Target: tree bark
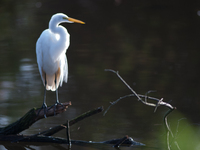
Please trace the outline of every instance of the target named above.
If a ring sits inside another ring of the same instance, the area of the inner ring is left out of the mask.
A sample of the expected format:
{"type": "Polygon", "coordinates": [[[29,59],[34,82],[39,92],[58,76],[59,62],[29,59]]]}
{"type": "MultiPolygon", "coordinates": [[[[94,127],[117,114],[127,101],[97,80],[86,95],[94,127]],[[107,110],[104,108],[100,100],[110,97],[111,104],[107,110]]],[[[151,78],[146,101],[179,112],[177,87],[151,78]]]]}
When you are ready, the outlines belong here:
{"type": "MultiPolygon", "coordinates": [[[[65,144],[69,144],[69,138],[67,139],[55,137],[50,136],[52,135],[63,129],[66,129],[68,124],[68,127],[86,118],[101,112],[103,111],[103,107],[99,107],[84,113],[73,119],[64,124],[53,127],[45,131],[32,135],[21,135],[17,134],[29,128],[32,124],[41,119],[44,118],[44,111],[40,110],[40,108],[33,108],[29,111],[21,118],[15,122],[3,128],[0,128],[0,141],[21,142],[35,142],[50,143],[65,144]],[[39,110],[41,112],[38,114],[39,110]]],[[[128,137],[129,138],[115,139],[107,141],[97,142],[86,141],[76,140],[70,140],[71,143],[80,145],[85,144],[113,144],[116,146],[118,146],[122,144],[129,145],[133,145],[144,146],[144,144],[132,140],[132,138],[128,137]]],[[[56,111],[55,115],[59,114],[65,111],[70,104],[71,106],[71,102],[67,102],[62,104],[64,106],[60,105],[59,104],[55,110],[56,111]]],[[[47,117],[54,116],[54,107],[48,107],[48,112],[47,110],[46,115],[47,117]]],[[[6,143],[5,147],[10,147],[6,143]]]]}
{"type": "MultiPolygon", "coordinates": [[[[103,111],[103,107],[99,107],[97,108],[84,113],[73,119],[69,121],[69,126],[71,126],[76,123],[86,118],[98,113],[103,111]]],[[[49,136],[50,136],[58,132],[63,129],[67,126],[67,123],[64,124],[60,125],[59,125],[47,130],[42,133],[42,135],[49,136]]]]}
{"type": "MultiPolygon", "coordinates": [[[[14,135],[19,133],[29,128],[32,124],[41,119],[44,118],[44,111],[41,110],[41,108],[32,108],[32,109],[25,114],[25,115],[15,122],[5,127],[1,128],[0,129],[0,135],[14,135]],[[40,112],[38,115],[39,110],[40,112]]],[[[64,105],[57,105],[55,111],[55,115],[59,114],[63,112],[67,109],[70,104],[71,106],[71,102],[66,102],[62,104],[64,105]]],[[[54,107],[48,107],[47,110],[46,115],[47,117],[54,116],[54,107]]]]}

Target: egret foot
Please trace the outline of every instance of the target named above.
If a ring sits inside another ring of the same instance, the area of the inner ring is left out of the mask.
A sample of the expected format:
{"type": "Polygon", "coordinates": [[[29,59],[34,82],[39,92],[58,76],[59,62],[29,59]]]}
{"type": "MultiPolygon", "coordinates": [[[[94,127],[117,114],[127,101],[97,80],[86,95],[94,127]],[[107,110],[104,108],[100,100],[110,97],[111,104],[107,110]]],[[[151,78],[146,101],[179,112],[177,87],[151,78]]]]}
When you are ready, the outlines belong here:
{"type": "Polygon", "coordinates": [[[57,102],[48,109],[49,110],[54,107],[54,117],[56,114],[56,110],[58,105],[62,105],[63,109],[64,108],[63,104],[57,101],[57,102]]]}
{"type": "Polygon", "coordinates": [[[43,109],[44,111],[44,117],[47,118],[46,115],[47,110],[48,112],[46,103],[43,103],[42,107],[40,108],[37,114],[38,117],[39,115],[41,110],[43,109]]]}

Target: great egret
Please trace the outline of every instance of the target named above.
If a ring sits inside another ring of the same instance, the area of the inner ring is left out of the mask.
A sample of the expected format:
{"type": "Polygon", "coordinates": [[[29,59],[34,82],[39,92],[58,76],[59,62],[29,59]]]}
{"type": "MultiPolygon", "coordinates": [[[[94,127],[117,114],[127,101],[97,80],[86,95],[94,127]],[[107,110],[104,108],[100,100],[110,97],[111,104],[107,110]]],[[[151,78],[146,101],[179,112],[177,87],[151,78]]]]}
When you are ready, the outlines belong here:
{"type": "Polygon", "coordinates": [[[46,102],[46,90],[56,91],[56,102],[52,107],[54,106],[54,112],[55,114],[55,109],[58,104],[60,104],[58,98],[58,89],[59,83],[61,87],[63,82],[63,81],[67,82],[68,76],[68,66],[67,59],[65,54],[67,49],[68,49],[70,42],[70,36],[68,32],[67,33],[67,29],[60,25],[59,24],[64,22],[69,23],[76,23],[85,24],[85,23],[79,20],[71,18],[66,15],[62,13],[57,13],[51,17],[49,24],[49,28],[43,31],[42,33],[38,39],[36,45],[36,49],[37,61],[39,70],[41,77],[42,80],[45,87],[44,94],[44,98],[42,106],[38,113],[38,115],[43,108],[44,110],[44,115],[46,118],[46,111],[47,107],[46,102]]]}

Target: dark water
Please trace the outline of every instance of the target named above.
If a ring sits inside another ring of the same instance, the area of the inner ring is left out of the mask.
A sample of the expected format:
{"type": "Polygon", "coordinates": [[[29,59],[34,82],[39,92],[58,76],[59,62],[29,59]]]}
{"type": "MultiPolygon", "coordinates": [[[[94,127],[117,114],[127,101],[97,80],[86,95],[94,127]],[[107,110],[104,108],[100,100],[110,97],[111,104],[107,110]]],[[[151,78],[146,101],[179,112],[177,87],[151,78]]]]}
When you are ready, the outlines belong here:
{"type": "MultiPolygon", "coordinates": [[[[120,97],[131,93],[125,85],[118,79],[116,75],[110,72],[105,72],[104,69],[111,69],[119,71],[120,74],[137,93],[144,94],[150,90],[157,90],[151,96],[162,98],[178,108],[169,117],[169,121],[174,133],[177,137],[180,149],[198,149],[200,146],[198,143],[199,137],[199,121],[200,115],[199,111],[200,103],[199,99],[200,83],[200,72],[199,68],[200,62],[200,46],[199,42],[200,30],[200,18],[197,13],[200,9],[200,2],[194,1],[189,2],[179,1],[165,1],[161,2],[153,1],[112,0],[80,1],[61,0],[55,1],[21,1],[4,1],[0,2],[1,9],[0,18],[0,71],[0,123],[1,127],[8,125],[24,115],[27,111],[33,107],[41,107],[43,98],[43,88],[36,62],[35,45],[37,39],[43,30],[47,28],[50,17],[55,13],[62,12],[72,17],[85,21],[86,25],[74,24],[63,24],[68,30],[71,36],[71,42],[67,54],[69,69],[69,82],[63,85],[59,90],[59,98],[61,102],[71,101],[72,103],[67,112],[58,116],[39,121],[22,133],[25,134],[34,134],[59,124],[65,123],[67,119],[71,119],[87,111],[103,105],[105,109],[109,106],[109,102],[116,100],[120,97]]],[[[165,113],[167,109],[160,106],[155,114],[153,108],[145,106],[133,98],[128,98],[122,100],[110,109],[106,115],[99,114],[76,124],[71,127],[71,138],[76,140],[97,141],[101,141],[124,137],[127,134],[137,141],[148,145],[144,148],[123,147],[119,149],[164,149],[166,141],[162,117],[165,113]]],[[[62,149],[67,145],[25,144],[33,149],[62,149]]],[[[99,149],[113,149],[111,145],[93,146],[80,146],[72,145],[72,149],[88,149],[92,150],[99,149]]],[[[47,104],[50,105],[54,103],[55,99],[55,92],[47,92],[47,104]]],[[[64,130],[54,135],[60,137],[66,137],[64,130]]],[[[13,144],[14,147],[20,149],[25,146],[22,144],[13,144]]],[[[7,149],[2,144],[0,149],[7,149]]]]}

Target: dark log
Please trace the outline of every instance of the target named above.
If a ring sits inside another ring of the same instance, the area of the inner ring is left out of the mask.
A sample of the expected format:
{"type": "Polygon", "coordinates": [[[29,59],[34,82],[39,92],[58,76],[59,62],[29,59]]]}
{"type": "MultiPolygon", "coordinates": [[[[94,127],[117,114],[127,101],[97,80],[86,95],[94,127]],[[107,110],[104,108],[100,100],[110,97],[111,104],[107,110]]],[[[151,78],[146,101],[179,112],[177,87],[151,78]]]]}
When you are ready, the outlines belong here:
{"type": "Polygon", "coordinates": [[[66,134],[68,143],[67,142],[68,146],[68,149],[71,148],[71,143],[70,132],[69,121],[67,120],[66,134]]]}
{"type": "MultiPolygon", "coordinates": [[[[44,118],[44,111],[40,111],[40,113],[37,117],[38,112],[41,108],[36,109],[34,108],[32,109],[28,112],[21,118],[20,119],[4,128],[0,128],[0,140],[1,142],[5,141],[16,142],[27,142],[52,143],[65,144],[69,144],[69,140],[71,141],[70,143],[79,145],[88,144],[106,144],[123,145],[130,146],[132,145],[143,146],[144,144],[135,141],[131,138],[129,137],[125,139],[124,138],[120,139],[115,139],[107,141],[99,142],[84,141],[78,140],[71,140],[69,136],[69,129],[67,133],[68,137],[67,139],[49,136],[50,135],[52,135],[57,132],[74,124],[86,118],[103,111],[103,107],[99,107],[95,109],[88,111],[64,124],[59,126],[54,127],[48,130],[32,135],[18,135],[20,132],[28,128],[35,122],[40,119],[44,118]]],[[[69,105],[71,105],[71,102],[67,103],[63,103],[63,105],[57,106],[56,113],[57,114],[64,112],[69,105]]],[[[49,110],[46,114],[47,117],[54,116],[54,108],[48,107],[49,110]]]]}
{"type": "Polygon", "coordinates": [[[113,147],[118,147],[122,144],[123,144],[124,141],[128,139],[128,136],[125,136],[125,137],[118,141],[113,147]]]}
{"type": "Polygon", "coordinates": [[[0,135],[0,141],[4,141],[19,142],[17,141],[24,142],[45,142],[54,143],[67,144],[67,140],[62,138],[49,137],[43,136],[39,135],[41,136],[36,136],[32,137],[34,136],[20,135],[0,135]]]}
{"type": "Polygon", "coordinates": [[[120,145],[129,146],[145,146],[145,144],[138,142],[134,141],[133,138],[132,138],[127,135],[125,137],[118,139],[114,139],[106,141],[104,141],[101,143],[108,144],[113,144],[114,146],[112,147],[119,147],[120,145]]]}
{"type": "MultiPolygon", "coordinates": [[[[99,113],[103,111],[103,107],[99,107],[93,110],[91,110],[82,114],[79,116],[69,121],[69,126],[71,126],[76,123],[82,120],[95,114],[99,113]]],[[[67,123],[64,123],[66,124],[56,126],[49,129],[43,132],[42,135],[49,136],[50,136],[58,132],[63,129],[67,126],[67,123]]]]}
{"type": "MultiPolygon", "coordinates": [[[[32,124],[41,119],[44,118],[44,111],[40,111],[40,108],[32,108],[31,110],[27,112],[24,116],[15,122],[5,127],[1,128],[0,129],[0,135],[14,135],[19,133],[29,128],[32,124]],[[39,110],[40,112],[38,115],[39,110]]],[[[59,114],[63,112],[67,109],[70,104],[71,106],[71,102],[66,102],[62,104],[64,105],[57,105],[55,111],[55,115],[59,114]]],[[[54,116],[54,107],[48,107],[47,110],[46,115],[47,117],[54,116]]]]}
{"type": "MultiPolygon", "coordinates": [[[[23,142],[34,142],[51,143],[64,144],[68,144],[68,140],[63,138],[53,137],[49,136],[45,136],[41,135],[33,137],[34,136],[17,135],[0,135],[0,141],[9,141],[14,142],[18,141],[23,142]]],[[[119,145],[130,146],[145,146],[145,144],[134,141],[131,137],[126,138],[126,140],[124,137],[119,139],[114,139],[106,141],[99,142],[89,141],[75,140],[71,140],[71,143],[74,144],[78,145],[91,144],[110,144],[115,145],[119,143],[121,144],[119,145]],[[123,141],[122,143],[120,142],[123,141]]],[[[32,145],[36,144],[38,143],[35,143],[32,145]]]]}

